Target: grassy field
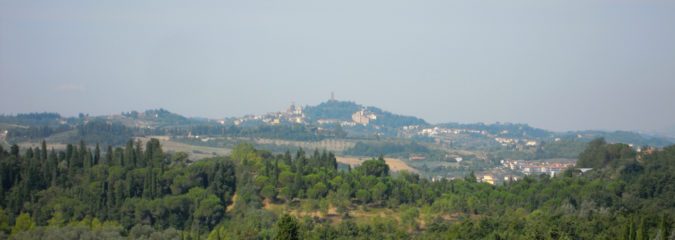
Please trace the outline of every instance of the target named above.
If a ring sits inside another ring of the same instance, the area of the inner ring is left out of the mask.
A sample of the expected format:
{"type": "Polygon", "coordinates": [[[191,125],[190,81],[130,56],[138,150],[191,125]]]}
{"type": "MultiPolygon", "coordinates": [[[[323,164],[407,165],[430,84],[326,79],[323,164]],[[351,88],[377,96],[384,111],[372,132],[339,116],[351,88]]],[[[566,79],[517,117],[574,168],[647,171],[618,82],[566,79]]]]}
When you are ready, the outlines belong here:
{"type": "MultiPolygon", "coordinates": [[[[188,154],[190,159],[197,160],[217,156],[225,156],[230,154],[231,149],[205,146],[198,146],[179,142],[171,140],[171,138],[167,136],[150,136],[146,137],[138,137],[137,140],[141,140],[144,144],[146,142],[151,138],[158,138],[165,152],[184,152],[188,154]]],[[[403,170],[414,173],[418,173],[420,172],[403,161],[403,160],[395,158],[385,158],[385,161],[393,172],[403,171],[403,170]]],[[[369,158],[364,157],[344,156],[337,156],[337,161],[341,163],[348,164],[352,166],[357,166],[369,158]]],[[[19,144],[22,149],[30,147],[36,147],[40,145],[40,142],[24,142],[19,144]]],[[[59,150],[65,149],[66,145],[58,143],[48,143],[49,147],[59,150]]]]}
{"type": "MultiPolygon", "coordinates": [[[[21,143],[17,143],[17,144],[22,151],[29,148],[30,147],[34,148],[39,147],[41,147],[41,142],[19,142],[21,143]]],[[[52,148],[54,149],[58,151],[58,150],[62,150],[66,149],[66,144],[58,143],[53,143],[47,142],[47,147],[50,151],[52,148]]]]}
{"type": "Polygon", "coordinates": [[[346,214],[339,213],[336,207],[331,205],[320,207],[320,202],[313,200],[296,200],[293,204],[273,203],[266,199],[263,204],[263,208],[268,211],[278,214],[288,214],[300,219],[307,217],[320,219],[333,224],[337,224],[346,219],[350,219],[354,221],[358,224],[366,224],[375,222],[392,221],[400,222],[403,221],[403,216],[405,211],[411,208],[415,208],[418,214],[411,219],[416,223],[417,228],[409,227],[407,232],[426,229],[429,223],[442,219],[446,221],[455,221],[464,217],[477,218],[477,215],[467,215],[460,213],[455,213],[451,214],[434,212],[430,207],[417,208],[408,206],[401,206],[398,208],[376,207],[369,207],[361,205],[352,205],[347,209],[346,214]]]}
{"type": "MultiPolygon", "coordinates": [[[[271,203],[269,201],[265,201],[264,205],[264,209],[278,214],[282,214],[286,213],[294,216],[300,219],[304,217],[319,218],[330,222],[333,224],[337,224],[343,220],[344,216],[338,212],[336,207],[330,206],[322,210],[317,206],[309,206],[315,204],[319,204],[316,201],[302,200],[297,204],[301,207],[291,207],[287,204],[271,203]]],[[[367,208],[352,206],[347,211],[349,217],[354,219],[358,222],[372,222],[373,219],[378,218],[391,218],[399,220],[399,214],[394,210],[386,208],[367,208]]]]}
{"type": "Polygon", "coordinates": [[[201,146],[192,145],[173,141],[167,136],[153,136],[149,137],[143,137],[137,138],[144,142],[148,141],[151,138],[155,138],[159,139],[162,147],[165,152],[183,152],[187,153],[192,160],[199,160],[205,158],[217,156],[222,156],[229,155],[231,149],[213,147],[201,146]]]}
{"type": "Polygon", "coordinates": [[[337,140],[329,139],[318,141],[297,141],[274,139],[260,138],[255,140],[255,144],[268,144],[282,146],[288,146],[289,148],[298,147],[311,150],[316,149],[325,149],[329,151],[336,152],[341,152],[353,147],[356,144],[352,141],[348,140],[337,140]]]}
{"type": "MultiPolygon", "coordinates": [[[[394,158],[385,158],[385,161],[392,171],[396,172],[404,170],[410,172],[414,173],[418,173],[418,170],[410,166],[402,160],[394,158]]],[[[352,166],[356,166],[360,165],[360,163],[371,158],[360,157],[344,156],[337,156],[337,161],[341,163],[348,164],[352,166]]]]}
{"type": "MultiPolygon", "coordinates": [[[[189,154],[191,159],[196,160],[219,155],[229,155],[231,149],[202,146],[198,146],[172,141],[169,137],[163,136],[154,136],[154,138],[158,138],[166,152],[185,152],[189,154]]],[[[396,172],[404,170],[418,174],[418,170],[410,166],[401,159],[391,158],[385,158],[386,163],[388,164],[392,171],[396,172]]],[[[337,161],[341,163],[348,164],[354,166],[360,165],[362,161],[369,159],[367,158],[363,158],[347,156],[338,156],[337,161]]],[[[145,142],[151,137],[138,138],[145,142]]]]}
{"type": "MultiPolygon", "coordinates": [[[[209,157],[230,155],[229,154],[231,150],[226,148],[222,148],[192,145],[173,141],[167,136],[152,136],[148,137],[141,137],[135,138],[140,140],[144,143],[148,141],[151,138],[155,138],[159,139],[163,149],[166,152],[186,152],[192,160],[198,160],[209,157]]],[[[60,143],[53,138],[47,138],[48,149],[62,150],[66,149],[66,144],[60,143]]],[[[41,146],[41,142],[34,142],[21,142],[17,143],[21,149],[33,148],[41,146]]],[[[0,141],[4,145],[9,149],[9,143],[0,141]]],[[[93,148],[93,145],[88,146],[93,148]]],[[[63,134],[69,134],[68,132],[63,134]]]]}

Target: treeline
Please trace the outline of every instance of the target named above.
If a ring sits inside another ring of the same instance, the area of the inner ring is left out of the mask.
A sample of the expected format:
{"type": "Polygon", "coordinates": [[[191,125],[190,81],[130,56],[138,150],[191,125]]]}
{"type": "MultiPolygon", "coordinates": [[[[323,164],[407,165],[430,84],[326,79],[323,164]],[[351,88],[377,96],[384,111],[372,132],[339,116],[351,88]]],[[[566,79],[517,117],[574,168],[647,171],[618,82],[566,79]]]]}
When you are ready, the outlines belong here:
{"type": "Polygon", "coordinates": [[[309,154],[301,150],[275,155],[243,143],[234,148],[230,157],[204,160],[189,164],[185,154],[164,154],[157,140],[151,140],[143,146],[141,142],[129,142],[125,147],[97,150],[82,143],[59,152],[50,150],[44,145],[36,149],[19,150],[16,146],[0,152],[0,168],[2,176],[0,231],[17,239],[33,239],[57,236],[106,234],[111,238],[131,238],[198,239],[509,239],[668,239],[673,237],[672,224],[675,211],[675,147],[639,152],[599,140],[581,154],[580,165],[595,167],[586,173],[571,169],[557,177],[535,176],[497,186],[477,182],[473,173],[462,179],[431,181],[406,172],[392,173],[383,159],[368,160],[353,169],[338,170],[335,156],[330,152],[315,150],[309,154]],[[362,217],[370,211],[387,213],[381,217],[362,217]]]}
{"type": "Polygon", "coordinates": [[[605,139],[609,142],[618,143],[629,143],[640,146],[645,145],[660,147],[664,147],[673,144],[673,142],[667,138],[658,137],[640,134],[640,133],[625,131],[615,131],[611,132],[588,130],[586,131],[575,131],[564,133],[562,134],[562,138],[574,139],[580,141],[584,141],[589,142],[596,139],[601,138],[605,139]]]}
{"type": "Polygon", "coordinates": [[[283,139],[301,141],[319,141],[327,138],[342,137],[347,135],[341,128],[325,129],[320,129],[315,127],[298,124],[291,125],[281,125],[273,126],[267,125],[247,126],[225,125],[201,125],[178,128],[169,128],[162,130],[161,135],[183,136],[187,136],[188,134],[204,136],[218,136],[241,137],[249,137],[266,138],[283,139]]]}
{"type": "Polygon", "coordinates": [[[49,138],[57,134],[65,134],[57,140],[67,142],[75,142],[79,140],[83,140],[87,142],[97,142],[115,146],[122,145],[133,136],[142,135],[154,132],[147,129],[135,128],[130,128],[118,123],[113,123],[100,119],[93,119],[93,120],[73,125],[67,124],[39,125],[30,126],[23,128],[13,128],[8,131],[8,140],[15,142],[28,141],[49,138]],[[67,134],[70,130],[73,134],[67,134]]]}
{"type": "Polygon", "coordinates": [[[87,142],[96,142],[103,143],[115,146],[122,145],[129,139],[137,135],[141,135],[137,129],[129,128],[119,123],[112,123],[97,119],[95,119],[86,123],[79,125],[75,128],[77,131],[77,136],[72,136],[70,140],[74,138],[83,140],[87,142]]]}
{"type": "Polygon", "coordinates": [[[368,156],[373,157],[383,155],[405,155],[412,154],[431,153],[431,150],[424,146],[415,142],[406,143],[388,142],[373,142],[369,143],[363,142],[357,142],[355,146],[345,151],[345,154],[359,156],[368,156]]]}
{"type": "Polygon", "coordinates": [[[520,138],[523,137],[548,138],[552,137],[554,133],[546,130],[532,127],[527,124],[515,123],[496,123],[492,124],[478,123],[465,124],[459,123],[445,123],[441,124],[438,124],[439,127],[450,128],[468,129],[480,131],[485,131],[491,134],[498,135],[504,137],[520,138]]]}
{"type": "Polygon", "coordinates": [[[63,132],[68,131],[72,129],[69,125],[59,125],[55,127],[51,127],[46,125],[41,125],[39,126],[31,126],[24,128],[13,128],[8,131],[7,137],[13,141],[21,141],[35,139],[43,139],[48,137],[54,134],[63,132]]]}
{"type": "Polygon", "coordinates": [[[122,113],[122,115],[133,119],[140,119],[154,122],[160,125],[174,125],[191,124],[197,121],[194,119],[190,119],[175,113],[173,113],[167,110],[161,108],[159,109],[155,109],[147,110],[142,113],[135,111],[128,112],[122,113]]]}
{"type": "Polygon", "coordinates": [[[224,218],[224,208],[230,203],[236,187],[235,167],[232,161],[220,158],[188,165],[186,154],[167,155],[163,152],[158,140],[152,139],[145,143],[129,141],[124,147],[102,149],[98,144],[93,148],[82,142],[77,145],[68,145],[64,151],[49,150],[44,142],[41,147],[22,150],[14,144],[8,151],[0,148],[0,208],[4,209],[0,215],[6,222],[0,233],[15,235],[38,226],[48,226],[56,228],[79,226],[109,226],[126,235],[135,226],[148,225],[160,230],[173,229],[177,232],[191,230],[196,232],[207,231],[224,218]]]}
{"type": "Polygon", "coordinates": [[[673,237],[672,224],[675,211],[675,146],[641,153],[613,154],[613,149],[621,147],[598,140],[601,144],[592,145],[581,156],[593,155],[587,160],[604,162],[589,172],[583,173],[571,168],[558,177],[550,178],[546,175],[530,177],[500,186],[478,183],[472,174],[463,179],[447,180],[432,182],[404,172],[392,176],[383,160],[369,160],[352,170],[336,171],[328,166],[315,163],[313,168],[293,166],[304,162],[302,157],[289,159],[289,154],[275,157],[259,150],[236,151],[233,155],[234,159],[246,159],[240,167],[253,176],[242,182],[253,182],[237,189],[239,194],[246,190],[246,203],[254,203],[241,210],[247,214],[236,215],[212,231],[210,237],[214,239],[229,239],[272,238],[276,236],[296,236],[300,239],[554,239],[669,239],[673,237]],[[322,212],[325,217],[311,217],[301,214],[294,217],[272,215],[263,205],[276,202],[289,206],[291,212],[322,212]],[[383,218],[361,219],[357,213],[365,209],[391,209],[394,215],[383,218]],[[335,209],[341,221],[331,222],[331,209],[335,209]],[[610,149],[608,154],[588,154],[588,152],[603,152],[597,149],[610,149]]]}
{"type": "Polygon", "coordinates": [[[15,115],[0,115],[0,122],[10,123],[17,124],[40,125],[46,125],[51,124],[57,122],[61,120],[61,116],[57,113],[51,113],[45,112],[43,113],[23,113],[15,115]]]}
{"type": "MultiPolygon", "coordinates": [[[[592,159],[603,159],[605,164],[584,174],[572,168],[554,179],[545,175],[531,177],[499,187],[477,182],[473,174],[461,179],[432,182],[404,172],[392,177],[384,161],[375,159],[367,161],[350,171],[336,171],[327,166],[310,168],[293,166],[303,162],[303,157],[289,159],[289,154],[275,157],[259,150],[235,151],[234,159],[247,159],[242,166],[251,177],[243,182],[253,182],[238,190],[239,194],[246,190],[247,209],[242,209],[246,214],[234,215],[231,221],[226,221],[211,232],[210,237],[217,239],[272,238],[281,234],[306,239],[503,239],[666,239],[672,236],[672,225],[675,202],[675,179],[672,175],[675,158],[675,146],[661,150],[632,154],[633,158],[629,161],[622,155],[595,155],[592,159]],[[325,218],[304,216],[278,218],[263,206],[267,203],[283,203],[294,212],[323,212],[325,218]],[[364,209],[392,209],[395,215],[385,218],[361,219],[353,213],[364,209]],[[332,208],[336,210],[340,219],[339,223],[330,222],[332,208]]],[[[609,144],[602,144],[600,148],[616,148],[609,144]]],[[[596,151],[592,146],[587,152],[596,151]]]]}
{"type": "Polygon", "coordinates": [[[122,145],[130,138],[138,136],[168,135],[173,136],[185,136],[191,135],[210,136],[250,137],[284,139],[300,141],[318,141],[329,138],[344,137],[348,134],[341,128],[322,129],[298,124],[273,126],[265,125],[243,127],[232,125],[200,124],[181,126],[151,128],[129,127],[119,123],[95,118],[89,121],[72,124],[34,125],[23,128],[18,127],[8,130],[8,139],[13,142],[30,141],[49,138],[57,134],[63,134],[58,140],[62,142],[74,142],[82,139],[88,142],[98,142],[103,144],[116,146],[122,145]],[[67,133],[73,131],[72,135],[67,133]]]}

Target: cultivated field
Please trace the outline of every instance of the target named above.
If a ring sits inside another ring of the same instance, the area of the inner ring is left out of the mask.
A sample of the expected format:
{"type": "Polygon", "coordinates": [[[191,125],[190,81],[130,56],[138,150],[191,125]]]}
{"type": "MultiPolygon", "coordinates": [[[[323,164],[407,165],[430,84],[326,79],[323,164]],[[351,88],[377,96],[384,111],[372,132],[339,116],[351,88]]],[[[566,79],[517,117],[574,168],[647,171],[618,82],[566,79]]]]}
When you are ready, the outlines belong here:
{"type": "Polygon", "coordinates": [[[329,139],[318,141],[296,141],[275,139],[259,138],[260,139],[255,139],[255,143],[260,144],[268,144],[280,146],[299,147],[306,149],[325,149],[329,151],[337,152],[341,152],[353,147],[356,144],[352,141],[346,140],[341,140],[329,139]]]}
{"type": "Polygon", "coordinates": [[[229,155],[231,150],[226,148],[209,147],[205,146],[199,146],[176,142],[177,141],[172,141],[169,137],[165,136],[154,136],[150,137],[143,137],[137,138],[144,142],[148,141],[151,138],[158,138],[162,147],[165,152],[183,152],[188,153],[191,160],[199,160],[205,158],[217,156],[222,156],[229,155]]]}
{"type": "MultiPolygon", "coordinates": [[[[402,160],[394,158],[385,158],[385,161],[392,171],[396,172],[404,170],[410,172],[414,173],[418,173],[418,170],[410,166],[402,160]]],[[[356,166],[360,165],[360,163],[371,158],[362,157],[342,156],[337,156],[337,161],[341,163],[348,164],[352,166],[356,166]]]]}

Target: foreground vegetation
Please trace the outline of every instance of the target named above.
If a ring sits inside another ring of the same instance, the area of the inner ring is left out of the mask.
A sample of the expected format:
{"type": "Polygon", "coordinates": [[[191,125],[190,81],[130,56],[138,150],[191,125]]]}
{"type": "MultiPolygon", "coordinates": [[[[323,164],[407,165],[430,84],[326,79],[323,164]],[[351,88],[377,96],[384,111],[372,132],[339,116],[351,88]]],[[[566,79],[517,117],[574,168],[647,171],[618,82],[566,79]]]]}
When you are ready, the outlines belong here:
{"type": "Polygon", "coordinates": [[[88,146],[83,142],[69,146],[63,151],[56,151],[43,144],[39,148],[20,149],[15,145],[8,149],[0,149],[0,239],[253,239],[582,239],[673,239],[671,228],[675,205],[675,146],[638,153],[625,144],[608,144],[601,140],[593,141],[580,156],[579,166],[595,168],[585,173],[570,169],[559,177],[535,176],[498,186],[478,183],[472,175],[459,179],[433,182],[405,172],[392,175],[382,159],[372,159],[353,169],[339,168],[333,153],[317,150],[308,155],[304,151],[274,155],[246,144],[238,145],[229,157],[218,157],[190,163],[184,153],[165,154],[156,138],[143,143],[129,141],[124,148],[88,146]]]}

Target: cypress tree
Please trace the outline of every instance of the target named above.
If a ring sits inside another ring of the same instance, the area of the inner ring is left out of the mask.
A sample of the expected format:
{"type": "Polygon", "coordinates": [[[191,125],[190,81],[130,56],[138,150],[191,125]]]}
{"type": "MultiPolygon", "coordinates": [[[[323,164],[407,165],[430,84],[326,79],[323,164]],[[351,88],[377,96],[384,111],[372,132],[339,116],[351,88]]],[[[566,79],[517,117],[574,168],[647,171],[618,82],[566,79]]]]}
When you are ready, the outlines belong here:
{"type": "Polygon", "coordinates": [[[109,177],[108,181],[106,181],[106,207],[108,211],[109,218],[115,205],[114,186],[114,182],[112,177],[109,177]]]}
{"type": "Polygon", "coordinates": [[[659,230],[658,235],[660,236],[659,239],[666,240],[670,235],[670,231],[669,233],[670,227],[670,226],[667,221],[665,213],[663,216],[662,214],[659,224],[659,230]]]}
{"type": "Polygon", "coordinates": [[[116,162],[115,164],[120,165],[118,166],[124,167],[126,162],[125,163],[125,159],[124,150],[120,147],[116,148],[115,149],[114,155],[115,154],[114,158],[116,162]]]}
{"type": "Polygon", "coordinates": [[[25,155],[26,159],[33,159],[34,155],[33,148],[31,147],[29,147],[26,151],[25,155]]]}
{"type": "Polygon", "coordinates": [[[280,172],[279,165],[279,158],[277,158],[275,159],[274,170],[274,178],[273,176],[274,186],[277,187],[278,187],[279,177],[280,172]]]}
{"type": "Polygon", "coordinates": [[[16,158],[20,157],[19,156],[19,154],[20,150],[18,145],[17,144],[13,144],[10,148],[10,154],[14,156],[16,158]]]}
{"type": "Polygon", "coordinates": [[[328,154],[326,150],[324,148],[322,152],[320,158],[321,166],[327,168],[332,168],[332,164],[330,162],[328,154]]]}
{"type": "Polygon", "coordinates": [[[649,236],[648,237],[647,227],[645,222],[645,218],[643,217],[641,220],[637,230],[637,240],[647,240],[649,236]]]}
{"type": "Polygon", "coordinates": [[[126,165],[132,167],[132,168],[136,166],[136,161],[135,152],[133,146],[133,140],[130,139],[127,143],[126,145],[123,164],[121,165],[125,166],[126,165]]]}
{"type": "Polygon", "coordinates": [[[635,223],[633,218],[631,218],[629,228],[629,240],[636,240],[636,234],[635,223]]]}
{"type": "Polygon", "coordinates": [[[48,156],[47,154],[47,150],[46,141],[44,140],[42,140],[41,157],[41,159],[46,160],[48,156]]]}
{"type": "Polygon", "coordinates": [[[329,162],[331,165],[333,169],[333,170],[337,170],[338,169],[338,165],[336,157],[334,153],[330,152],[328,155],[329,162]]]}
{"type": "Polygon", "coordinates": [[[272,167],[269,159],[263,159],[264,163],[264,170],[263,175],[267,177],[271,177],[271,169],[272,167]]]}
{"type": "Polygon", "coordinates": [[[289,150],[285,150],[287,151],[285,152],[283,157],[284,163],[288,166],[292,166],[292,159],[291,154],[289,150]]]}
{"type": "Polygon", "coordinates": [[[111,145],[108,145],[107,148],[105,157],[105,161],[104,163],[109,165],[113,163],[113,149],[111,145]]]}
{"type": "Polygon", "coordinates": [[[72,162],[73,158],[74,148],[72,144],[68,144],[66,148],[66,159],[68,168],[70,168],[72,166],[72,162]]]}
{"type": "Polygon", "coordinates": [[[83,159],[83,163],[84,169],[90,169],[92,166],[92,160],[93,158],[92,153],[89,149],[85,149],[83,159]]]}
{"type": "Polygon", "coordinates": [[[79,162],[80,159],[79,152],[81,152],[76,149],[78,148],[74,146],[74,149],[72,157],[71,164],[72,165],[71,170],[74,171],[80,168],[81,168],[81,162],[79,162]]]}
{"type": "Polygon", "coordinates": [[[310,165],[315,166],[322,166],[321,157],[318,149],[316,147],[315,150],[313,153],[312,158],[312,163],[311,161],[310,165]]]}
{"type": "Polygon", "coordinates": [[[82,140],[80,141],[79,154],[79,161],[80,167],[91,166],[86,163],[87,159],[87,147],[84,141],[82,140]]]}
{"type": "Polygon", "coordinates": [[[49,173],[48,178],[50,181],[51,186],[55,186],[58,172],[58,162],[57,155],[54,149],[52,148],[48,158],[47,170],[49,173]]]}
{"type": "Polygon", "coordinates": [[[95,147],[95,150],[93,160],[93,164],[91,165],[96,165],[100,163],[101,157],[101,152],[100,147],[98,142],[95,147]]]}
{"type": "Polygon", "coordinates": [[[146,171],[145,177],[143,179],[143,186],[142,197],[145,198],[151,198],[151,175],[151,168],[147,168],[146,171]]]}
{"type": "Polygon", "coordinates": [[[135,154],[135,159],[136,157],[135,164],[136,162],[135,166],[138,167],[144,167],[148,165],[146,163],[147,159],[144,159],[143,154],[142,143],[140,139],[136,141],[135,154]]]}

